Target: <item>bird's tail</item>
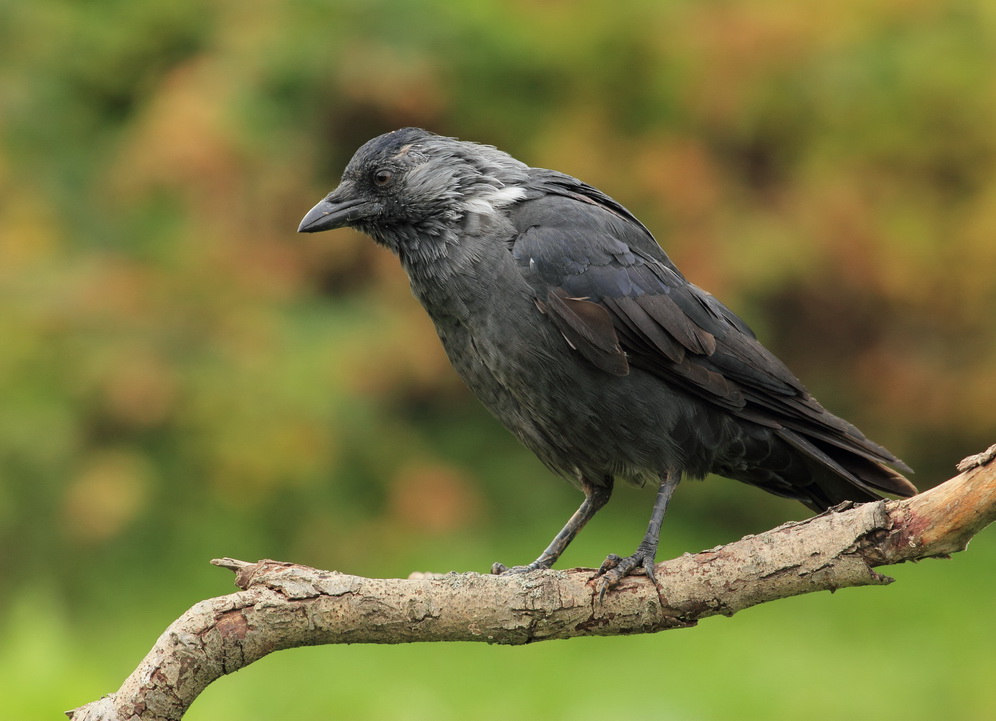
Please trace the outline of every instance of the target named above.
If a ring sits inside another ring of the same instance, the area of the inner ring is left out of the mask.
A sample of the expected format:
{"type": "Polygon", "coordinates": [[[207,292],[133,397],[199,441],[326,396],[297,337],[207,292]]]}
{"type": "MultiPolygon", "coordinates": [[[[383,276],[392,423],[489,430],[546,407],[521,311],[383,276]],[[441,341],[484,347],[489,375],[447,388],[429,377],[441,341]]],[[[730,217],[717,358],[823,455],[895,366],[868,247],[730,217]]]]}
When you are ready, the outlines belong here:
{"type": "Polygon", "coordinates": [[[912,472],[905,464],[885,449],[869,441],[859,434],[856,438],[848,437],[847,446],[822,439],[808,438],[791,430],[783,428],[775,432],[779,437],[798,452],[810,475],[809,483],[792,485],[800,490],[799,500],[815,510],[821,511],[845,501],[866,502],[880,499],[883,493],[904,497],[915,495],[918,490],[908,479],[890,465],[912,472]]]}

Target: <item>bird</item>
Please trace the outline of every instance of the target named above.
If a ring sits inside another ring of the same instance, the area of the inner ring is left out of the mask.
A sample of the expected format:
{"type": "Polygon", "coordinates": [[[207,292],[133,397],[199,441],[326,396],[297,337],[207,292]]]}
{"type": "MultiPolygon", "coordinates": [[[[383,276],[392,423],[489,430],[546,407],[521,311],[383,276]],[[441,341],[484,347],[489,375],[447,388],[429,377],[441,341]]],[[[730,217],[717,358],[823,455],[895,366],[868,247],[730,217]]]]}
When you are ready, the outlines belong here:
{"type": "Polygon", "coordinates": [[[492,574],[513,574],[551,568],[585,524],[607,504],[617,481],[657,487],[647,531],[634,553],[624,557],[610,553],[594,574],[601,597],[629,575],[647,575],[653,583],[660,531],[670,499],[680,480],[717,474],[802,503],[819,513],[846,501],[858,503],[879,500],[883,493],[907,498],[918,490],[903,474],[913,471],[885,448],[867,439],[855,426],[826,410],[780,360],[763,346],[746,323],[712,295],[688,281],[642,222],[614,198],[570,175],[525,164],[497,148],[409,127],[386,133],[363,143],[345,167],[340,184],[305,215],[297,231],[309,233],[347,227],[359,230],[398,256],[414,295],[430,317],[452,366],[481,403],[555,474],[576,485],[585,494],[582,503],[542,553],[531,563],[509,567],[495,562],[492,574]]]}

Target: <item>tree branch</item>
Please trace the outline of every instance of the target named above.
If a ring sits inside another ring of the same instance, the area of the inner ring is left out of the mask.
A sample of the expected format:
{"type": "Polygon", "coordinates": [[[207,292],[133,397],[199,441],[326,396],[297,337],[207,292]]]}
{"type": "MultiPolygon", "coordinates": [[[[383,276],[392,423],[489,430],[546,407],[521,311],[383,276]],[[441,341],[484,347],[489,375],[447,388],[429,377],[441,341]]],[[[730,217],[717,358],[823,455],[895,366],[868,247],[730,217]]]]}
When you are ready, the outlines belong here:
{"type": "Polygon", "coordinates": [[[875,567],[931,557],[942,557],[965,548],[972,537],[996,518],[996,446],[959,464],[960,475],[914,498],[840,507],[805,521],[790,523],[727,545],[658,564],[659,590],[644,577],[627,578],[599,603],[591,569],[555,570],[500,577],[473,573],[419,574],[408,579],[370,579],[269,560],[250,563],[225,558],[212,563],[235,571],[239,592],[197,603],[170,626],[117,692],[67,713],[73,721],[178,720],[194,700],[213,680],[246,666],[276,650],[331,643],[404,643],[420,641],[481,641],[514,645],[573,636],[633,634],[695,625],[699,619],[718,614],[728,615],[764,602],[815,591],[891,583],[891,579],[874,571],[875,567]]]}

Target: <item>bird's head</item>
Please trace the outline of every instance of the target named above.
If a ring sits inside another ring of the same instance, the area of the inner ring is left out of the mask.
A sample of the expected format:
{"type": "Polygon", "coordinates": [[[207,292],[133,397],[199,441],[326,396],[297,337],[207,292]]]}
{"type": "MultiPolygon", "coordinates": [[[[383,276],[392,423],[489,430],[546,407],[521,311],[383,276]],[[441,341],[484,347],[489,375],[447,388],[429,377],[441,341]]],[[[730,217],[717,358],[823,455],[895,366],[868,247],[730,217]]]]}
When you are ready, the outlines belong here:
{"type": "Polygon", "coordinates": [[[407,243],[419,243],[428,238],[444,236],[469,213],[489,213],[525,197],[527,166],[495,148],[436,135],[418,128],[404,128],[374,138],[359,148],[345,169],[339,186],[308,212],[298,228],[299,232],[315,232],[348,226],[369,234],[378,242],[397,252],[407,243]]]}

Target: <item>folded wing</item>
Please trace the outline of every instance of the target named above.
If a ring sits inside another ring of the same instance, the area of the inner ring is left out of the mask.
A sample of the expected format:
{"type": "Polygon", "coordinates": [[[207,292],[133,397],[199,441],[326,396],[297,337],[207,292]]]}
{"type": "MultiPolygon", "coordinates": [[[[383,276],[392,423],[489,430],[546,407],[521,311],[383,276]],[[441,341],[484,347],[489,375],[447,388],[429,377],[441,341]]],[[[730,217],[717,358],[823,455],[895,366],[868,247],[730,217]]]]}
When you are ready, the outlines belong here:
{"type": "Polygon", "coordinates": [[[882,463],[907,468],[886,450],[865,438],[854,426],[826,411],[782,362],[761,345],[745,323],[711,295],[689,283],[667,257],[646,228],[622,206],[590,186],[552,171],[536,171],[543,190],[510,211],[518,233],[511,250],[523,275],[536,291],[537,304],[577,352],[606,373],[625,376],[634,367],[658,376],[667,383],[746,420],[773,430],[783,441],[865,493],[857,501],[876,497],[876,490],[907,496],[917,491],[906,479],[882,463]]]}

